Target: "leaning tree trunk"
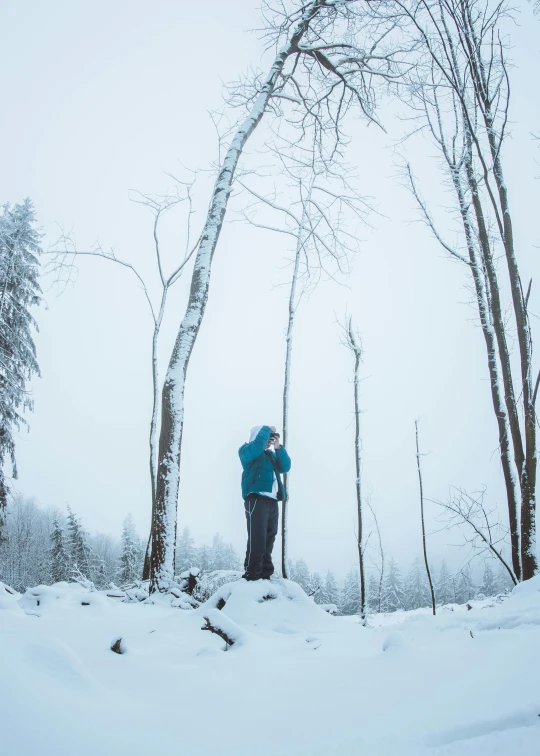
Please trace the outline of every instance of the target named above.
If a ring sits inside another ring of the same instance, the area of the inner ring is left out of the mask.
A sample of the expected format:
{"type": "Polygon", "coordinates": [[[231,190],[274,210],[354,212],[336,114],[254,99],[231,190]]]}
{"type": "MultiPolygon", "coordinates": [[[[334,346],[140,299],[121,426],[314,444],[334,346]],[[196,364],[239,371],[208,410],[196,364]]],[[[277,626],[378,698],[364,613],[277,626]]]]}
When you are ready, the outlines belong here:
{"type": "Polygon", "coordinates": [[[326,4],[321,0],[313,0],[304,10],[290,40],[278,53],[249,114],[236,131],[220,169],[214,188],[206,221],[202,233],[195,261],[187,308],[178,333],[170,360],[162,392],[162,411],[156,487],[156,502],[152,524],[151,581],[151,592],[168,590],[174,577],[174,560],[176,536],[176,518],[180,471],[180,462],[183,427],[185,379],[191,353],[201,325],[208,297],[212,261],[223,223],[238,161],[247,141],[261,120],[289,55],[300,52],[298,47],[312,20],[326,4]]]}

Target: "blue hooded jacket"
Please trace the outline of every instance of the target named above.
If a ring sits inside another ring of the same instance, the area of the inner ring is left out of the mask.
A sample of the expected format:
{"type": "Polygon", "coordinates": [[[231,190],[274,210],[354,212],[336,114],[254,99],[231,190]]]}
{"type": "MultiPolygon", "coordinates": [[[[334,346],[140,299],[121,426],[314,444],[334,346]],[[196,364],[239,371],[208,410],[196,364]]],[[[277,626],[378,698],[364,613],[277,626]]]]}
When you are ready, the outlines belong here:
{"type": "Polygon", "coordinates": [[[289,472],[291,465],[290,457],[283,446],[274,452],[265,450],[272,432],[270,426],[262,426],[253,440],[242,445],[239,450],[239,456],[243,467],[242,478],[242,495],[244,499],[251,493],[271,492],[275,473],[278,484],[278,500],[284,500],[284,490],[280,474],[289,472]]]}

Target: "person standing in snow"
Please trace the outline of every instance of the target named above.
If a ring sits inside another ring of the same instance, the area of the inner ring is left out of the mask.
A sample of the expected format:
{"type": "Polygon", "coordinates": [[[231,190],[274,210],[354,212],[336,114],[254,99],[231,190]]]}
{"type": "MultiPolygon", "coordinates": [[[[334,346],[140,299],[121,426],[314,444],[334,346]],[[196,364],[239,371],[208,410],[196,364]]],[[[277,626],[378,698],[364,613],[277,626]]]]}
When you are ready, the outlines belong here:
{"type": "Polygon", "coordinates": [[[247,524],[248,539],[244,566],[245,572],[243,576],[248,581],[270,578],[274,571],[271,555],[278,528],[279,513],[278,501],[284,499],[284,488],[279,474],[290,472],[291,460],[285,448],[280,445],[280,437],[274,426],[263,425],[252,428],[249,441],[240,447],[239,454],[243,469],[242,476],[242,492],[247,524]]]}

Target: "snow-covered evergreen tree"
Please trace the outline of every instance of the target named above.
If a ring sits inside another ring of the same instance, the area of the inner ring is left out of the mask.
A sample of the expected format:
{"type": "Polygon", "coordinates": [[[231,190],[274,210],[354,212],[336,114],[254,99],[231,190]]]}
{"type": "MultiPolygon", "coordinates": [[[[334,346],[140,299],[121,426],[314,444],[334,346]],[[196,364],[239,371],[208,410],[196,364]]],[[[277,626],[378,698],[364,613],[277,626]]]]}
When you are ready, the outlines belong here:
{"type": "Polygon", "coordinates": [[[328,570],[327,574],[323,582],[321,601],[324,604],[333,604],[339,607],[340,605],[340,594],[335,577],[332,571],[328,570]]]}
{"type": "Polygon", "coordinates": [[[497,591],[495,576],[494,572],[489,562],[487,560],[485,564],[482,582],[479,588],[479,592],[488,597],[496,595],[497,591]]]}
{"type": "Polygon", "coordinates": [[[188,527],[184,527],[180,536],[177,540],[176,553],[176,571],[179,575],[193,566],[201,566],[195,564],[195,551],[194,540],[188,527]]]}
{"type": "Polygon", "coordinates": [[[211,549],[206,545],[204,544],[194,550],[194,562],[193,566],[195,566],[205,572],[212,570],[212,556],[211,549]]]}
{"type": "Polygon", "coordinates": [[[29,587],[50,582],[51,578],[49,567],[50,561],[50,536],[53,514],[37,507],[34,501],[17,494],[9,498],[5,519],[4,537],[0,543],[0,581],[4,582],[16,590],[22,592],[29,587]]]}
{"type": "Polygon", "coordinates": [[[499,568],[495,574],[495,585],[496,593],[508,593],[512,591],[514,587],[514,584],[506,568],[501,564],[499,568]]]}
{"type": "Polygon", "coordinates": [[[54,518],[52,525],[52,529],[50,537],[51,544],[49,553],[50,559],[50,564],[49,569],[52,582],[68,581],[70,577],[70,562],[69,555],[66,549],[64,539],[64,532],[59,523],[58,519],[54,518]]]}
{"type": "MultiPolygon", "coordinates": [[[[107,587],[112,582],[116,583],[119,582],[118,575],[121,551],[121,543],[108,534],[100,533],[89,537],[88,541],[92,557],[92,571],[93,575],[92,580],[96,585],[107,587]]],[[[142,564],[144,557],[144,548],[139,539],[138,546],[140,550],[137,557],[140,565],[140,572],[142,572],[142,564]]]]}
{"type": "Polygon", "coordinates": [[[324,582],[321,576],[318,572],[313,572],[310,577],[310,584],[309,588],[308,595],[312,596],[316,603],[325,603],[323,600],[323,592],[324,582]]]}
{"type": "Polygon", "coordinates": [[[221,536],[216,533],[213,538],[213,542],[209,554],[209,564],[208,569],[213,570],[240,570],[240,560],[234,548],[231,543],[225,543],[221,536]]]}
{"type": "Polygon", "coordinates": [[[27,388],[27,382],[39,371],[32,331],[38,327],[30,310],[39,304],[41,291],[38,281],[39,272],[40,236],[35,229],[35,215],[32,203],[27,199],[20,205],[4,205],[0,214],[0,394],[2,398],[0,405],[0,530],[7,502],[8,486],[5,476],[4,465],[9,456],[11,460],[13,477],[17,477],[14,432],[26,423],[21,413],[26,409],[33,409],[32,397],[27,388]]]}
{"type": "Polygon", "coordinates": [[[88,543],[88,535],[83,529],[79,519],[68,505],[68,514],[66,523],[67,539],[66,544],[70,559],[70,564],[72,569],[78,569],[82,574],[91,579],[91,552],[88,543]]]}
{"type": "Polygon", "coordinates": [[[414,561],[405,581],[405,609],[412,610],[431,605],[431,596],[425,568],[418,557],[414,561]]]}
{"type": "Polygon", "coordinates": [[[391,557],[384,580],[382,601],[383,607],[383,611],[388,612],[396,611],[404,608],[405,604],[405,596],[402,583],[401,572],[395,560],[391,557]]]}
{"type": "Polygon", "coordinates": [[[121,552],[119,561],[120,565],[118,577],[120,584],[124,584],[131,583],[141,578],[141,570],[140,557],[141,549],[134,522],[132,515],[128,514],[124,520],[121,539],[121,552]]]}
{"type": "Polygon", "coordinates": [[[294,576],[294,581],[298,583],[309,596],[310,590],[310,572],[305,560],[301,559],[296,561],[293,572],[294,576]]]}
{"type": "Polygon", "coordinates": [[[380,606],[382,596],[379,596],[380,576],[370,573],[367,583],[367,602],[370,612],[376,613],[382,610],[380,606]]]}
{"type": "Polygon", "coordinates": [[[454,596],[452,576],[445,561],[443,559],[441,566],[440,571],[435,584],[435,594],[437,603],[442,605],[450,603],[454,601],[454,596]]]}
{"type": "Polygon", "coordinates": [[[360,593],[359,574],[358,570],[351,569],[346,576],[339,606],[341,613],[345,615],[353,615],[360,612],[360,593]]]}
{"type": "Polygon", "coordinates": [[[456,600],[458,604],[463,604],[474,598],[476,592],[469,564],[460,571],[456,577],[456,600]]]}

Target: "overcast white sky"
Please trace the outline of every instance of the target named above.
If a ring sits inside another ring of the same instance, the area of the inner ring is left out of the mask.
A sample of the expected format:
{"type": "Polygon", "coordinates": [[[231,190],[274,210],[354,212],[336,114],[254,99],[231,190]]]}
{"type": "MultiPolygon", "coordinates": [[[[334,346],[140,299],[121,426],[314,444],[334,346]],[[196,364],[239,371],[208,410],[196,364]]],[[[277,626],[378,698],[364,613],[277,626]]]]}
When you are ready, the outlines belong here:
{"type": "MultiPolygon", "coordinates": [[[[358,120],[349,123],[353,142],[347,159],[357,167],[360,191],[372,196],[382,216],[372,218],[373,227],[357,229],[363,241],[346,287],[325,281],[299,309],[293,360],[290,452],[292,459],[290,529],[292,559],[304,556],[312,569],[342,573],[355,564],[355,503],[351,363],[334,320],[348,310],[355,318],[365,346],[362,392],[365,487],[378,514],[387,551],[405,563],[421,552],[413,421],[420,417],[426,496],[444,499],[451,483],[474,490],[487,485],[490,503],[504,503],[483,341],[470,306],[466,272],[446,258],[423,226],[410,222],[415,216],[413,200],[397,181],[394,145],[404,126],[385,108],[386,135],[358,120]]],[[[47,245],[58,235],[58,224],[74,231],[80,249],[98,240],[152,275],[151,215],[129,201],[129,190],[164,193],[172,184],[165,171],[207,169],[216,155],[216,133],[207,112],[222,105],[222,83],[261,63],[258,37],[249,31],[260,23],[257,0],[193,3],[165,0],[120,2],[59,0],[2,3],[0,54],[3,58],[0,202],[33,198],[47,245]]],[[[37,315],[41,330],[36,340],[42,377],[34,382],[35,412],[29,419],[32,430],[18,439],[19,489],[45,505],[72,506],[89,530],[119,534],[123,517],[131,510],[141,533],[147,533],[150,512],[147,437],[151,401],[150,346],[151,324],[142,294],[128,272],[102,260],[81,260],[78,281],[60,297],[50,288],[37,315]]],[[[178,525],[189,525],[197,541],[209,541],[216,530],[243,551],[245,531],[237,450],[254,424],[280,424],[286,307],[287,239],[228,221],[216,252],[208,311],[189,367],[178,525]]],[[[540,129],[537,73],[540,68],[540,24],[524,4],[520,25],[513,29],[514,58],[511,138],[505,148],[505,166],[516,223],[517,250],[524,278],[538,278],[539,210],[538,149],[530,134],[540,129]]],[[[425,140],[416,140],[408,154],[422,176],[424,192],[447,219],[434,151],[425,140]]],[[[162,343],[163,370],[186,300],[189,275],[175,289],[162,343]]],[[[173,266],[184,232],[183,216],[170,215],[163,242],[173,266]]],[[[457,568],[463,556],[453,549],[457,535],[432,536],[430,545],[435,562],[445,555],[457,568]]],[[[209,176],[202,176],[197,200],[201,219],[209,197],[209,176]]],[[[247,166],[268,134],[263,126],[251,144],[247,166]]],[[[532,310],[540,314],[540,293],[533,286],[532,310]]],[[[429,504],[429,528],[437,511],[429,504]]]]}

